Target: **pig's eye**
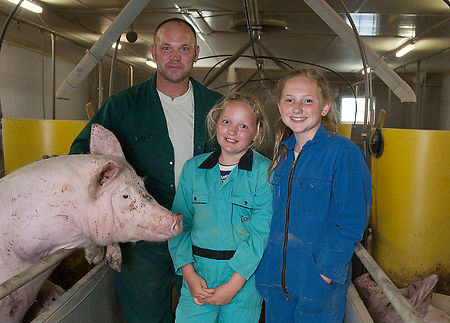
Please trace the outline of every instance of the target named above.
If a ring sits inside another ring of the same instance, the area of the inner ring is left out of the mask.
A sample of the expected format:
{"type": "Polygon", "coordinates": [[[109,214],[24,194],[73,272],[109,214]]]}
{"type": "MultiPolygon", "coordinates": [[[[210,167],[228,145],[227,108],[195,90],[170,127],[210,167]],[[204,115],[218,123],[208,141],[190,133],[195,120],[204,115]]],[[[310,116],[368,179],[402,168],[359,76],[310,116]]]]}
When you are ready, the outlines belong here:
{"type": "Polygon", "coordinates": [[[127,194],[121,196],[125,199],[128,199],[129,197],[129,195],[125,195],[127,194]]]}

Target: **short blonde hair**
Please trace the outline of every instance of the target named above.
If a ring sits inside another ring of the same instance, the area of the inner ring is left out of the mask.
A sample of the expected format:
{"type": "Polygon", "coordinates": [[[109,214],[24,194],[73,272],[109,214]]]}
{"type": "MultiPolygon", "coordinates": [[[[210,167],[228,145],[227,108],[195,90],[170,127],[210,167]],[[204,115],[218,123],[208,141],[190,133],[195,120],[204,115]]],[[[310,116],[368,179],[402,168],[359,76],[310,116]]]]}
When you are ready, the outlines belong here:
{"type": "Polygon", "coordinates": [[[256,97],[252,95],[235,92],[228,95],[221,101],[212,108],[209,112],[207,116],[207,125],[208,133],[211,139],[216,139],[217,122],[221,115],[224,109],[231,103],[236,101],[241,102],[249,106],[256,115],[256,123],[261,129],[260,135],[258,137],[252,144],[250,147],[255,149],[259,147],[267,136],[268,132],[268,123],[263,110],[262,106],[256,97]]]}

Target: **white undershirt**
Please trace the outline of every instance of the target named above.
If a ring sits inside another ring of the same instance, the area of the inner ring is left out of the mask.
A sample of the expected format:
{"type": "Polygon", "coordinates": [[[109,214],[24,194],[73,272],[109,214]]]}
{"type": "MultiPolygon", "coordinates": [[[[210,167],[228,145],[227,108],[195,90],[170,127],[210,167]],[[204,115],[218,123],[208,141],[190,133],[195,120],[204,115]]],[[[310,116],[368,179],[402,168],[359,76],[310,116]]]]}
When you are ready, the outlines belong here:
{"type": "Polygon", "coordinates": [[[189,87],[186,93],[172,100],[170,97],[159,91],[158,92],[165,116],[167,124],[169,136],[174,149],[175,163],[174,169],[175,175],[175,185],[177,185],[179,180],[183,164],[189,159],[193,157],[194,121],[194,96],[192,84],[189,81],[189,87]]]}

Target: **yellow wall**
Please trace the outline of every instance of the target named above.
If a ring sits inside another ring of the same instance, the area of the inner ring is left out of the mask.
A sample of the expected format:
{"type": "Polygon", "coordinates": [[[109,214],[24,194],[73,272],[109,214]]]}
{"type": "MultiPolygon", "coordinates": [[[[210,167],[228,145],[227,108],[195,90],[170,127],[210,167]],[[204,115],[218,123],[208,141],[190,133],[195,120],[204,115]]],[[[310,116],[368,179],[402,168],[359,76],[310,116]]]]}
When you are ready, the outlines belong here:
{"type": "Polygon", "coordinates": [[[438,291],[449,294],[450,288],[450,131],[391,129],[383,129],[384,143],[384,152],[380,158],[372,158],[373,200],[371,222],[373,229],[373,255],[376,261],[399,288],[405,287],[411,280],[424,277],[434,273],[439,275],[438,291]]]}
{"type": "Polygon", "coordinates": [[[340,135],[348,138],[351,139],[352,124],[339,124],[338,127],[337,133],[340,135]]]}
{"type": "Polygon", "coordinates": [[[4,152],[5,174],[9,174],[16,169],[40,159],[44,155],[64,155],[68,153],[72,142],[81,130],[87,123],[87,121],[75,120],[53,120],[31,119],[12,119],[2,118],[3,132],[3,146],[4,152]]]}

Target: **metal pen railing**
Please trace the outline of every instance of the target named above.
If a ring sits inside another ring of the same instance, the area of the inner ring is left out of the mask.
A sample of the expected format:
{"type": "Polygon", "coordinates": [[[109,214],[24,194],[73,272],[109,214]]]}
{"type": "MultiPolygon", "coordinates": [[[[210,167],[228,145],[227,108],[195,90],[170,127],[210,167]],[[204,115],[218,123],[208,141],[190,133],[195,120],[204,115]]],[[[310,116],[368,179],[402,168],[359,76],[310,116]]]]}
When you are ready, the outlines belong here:
{"type": "Polygon", "coordinates": [[[56,265],[69,255],[73,250],[60,249],[52,254],[48,255],[41,260],[37,263],[32,265],[25,270],[17,274],[6,281],[0,284],[0,300],[4,298],[13,292],[29,282],[52,267],[56,265]]]}
{"type": "Polygon", "coordinates": [[[413,323],[425,323],[422,319],[411,305],[401,293],[378,264],[375,261],[359,241],[354,247],[355,254],[356,254],[374,280],[382,290],[394,308],[398,313],[404,322],[413,323]]]}

